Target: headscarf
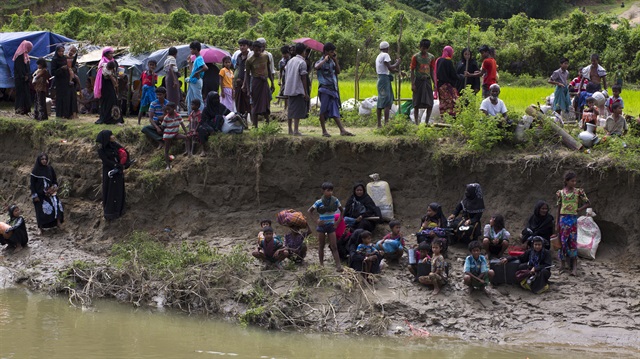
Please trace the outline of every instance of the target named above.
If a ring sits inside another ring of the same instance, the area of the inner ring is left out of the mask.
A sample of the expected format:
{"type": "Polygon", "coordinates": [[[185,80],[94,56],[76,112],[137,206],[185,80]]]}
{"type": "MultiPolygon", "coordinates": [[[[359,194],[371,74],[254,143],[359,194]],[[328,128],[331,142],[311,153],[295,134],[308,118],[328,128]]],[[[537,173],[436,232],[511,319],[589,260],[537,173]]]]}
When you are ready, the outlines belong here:
{"type": "Polygon", "coordinates": [[[467,184],[464,197],[461,202],[464,211],[468,213],[482,213],[485,208],[483,199],[483,195],[480,184],[476,183],[470,183],[472,184],[467,184]]]}
{"type": "Polygon", "coordinates": [[[435,70],[437,70],[433,73],[436,75],[434,80],[434,84],[436,89],[438,88],[438,79],[437,74],[438,64],[442,59],[451,60],[452,57],[454,52],[453,48],[450,46],[445,46],[443,49],[442,56],[437,59],[435,63],[435,70]]]}
{"type": "Polygon", "coordinates": [[[377,207],[371,197],[367,194],[366,190],[366,186],[362,183],[356,183],[353,187],[352,195],[347,201],[345,205],[345,213],[348,213],[356,218],[362,214],[366,214],[371,216],[375,216],[377,207]],[[364,207],[365,213],[351,213],[357,205],[354,206],[356,202],[360,203],[364,207]],[[356,196],[356,189],[361,186],[363,190],[363,196],[356,196]]]}
{"type": "Polygon", "coordinates": [[[113,52],[113,47],[105,47],[102,52],[102,57],[98,65],[98,68],[94,85],[94,98],[98,99],[101,98],[102,87],[102,83],[103,65],[112,60],[106,57],[106,53],[113,52]]]}
{"type": "Polygon", "coordinates": [[[20,55],[23,55],[24,63],[26,64],[30,62],[30,60],[28,54],[33,48],[33,44],[30,41],[24,40],[21,43],[14,54],[13,59],[14,62],[20,55]]]}
{"type": "Polygon", "coordinates": [[[429,215],[425,215],[422,219],[423,224],[426,220],[428,220],[432,222],[438,223],[440,225],[437,227],[445,227],[447,222],[447,220],[443,212],[442,207],[439,203],[435,202],[428,204],[429,208],[436,212],[436,214],[432,217],[427,216],[429,215]]]}
{"type": "Polygon", "coordinates": [[[206,104],[203,110],[203,117],[212,119],[219,115],[225,115],[225,110],[229,110],[220,102],[220,95],[215,91],[210,91],[207,95],[206,104]]]}
{"type": "Polygon", "coordinates": [[[31,176],[44,178],[49,181],[52,181],[53,179],[52,167],[50,166],[49,157],[45,152],[39,154],[36,158],[34,166],[32,169],[31,176]],[[40,161],[42,157],[47,157],[47,165],[42,165],[40,161]]]}
{"type": "Polygon", "coordinates": [[[541,207],[545,206],[549,207],[548,203],[540,199],[536,204],[534,208],[534,213],[529,219],[527,226],[527,228],[531,229],[534,233],[538,230],[546,226],[555,220],[551,214],[549,210],[545,216],[540,215],[540,211],[541,207]]]}
{"type": "Polygon", "coordinates": [[[101,145],[102,149],[106,149],[111,146],[111,143],[110,138],[113,134],[112,131],[108,130],[103,130],[97,135],[96,142],[97,142],[101,145]]]}
{"type": "Polygon", "coordinates": [[[14,204],[13,204],[8,207],[8,212],[10,219],[10,221],[14,219],[15,218],[13,214],[14,210],[19,207],[18,206],[14,204]]]}

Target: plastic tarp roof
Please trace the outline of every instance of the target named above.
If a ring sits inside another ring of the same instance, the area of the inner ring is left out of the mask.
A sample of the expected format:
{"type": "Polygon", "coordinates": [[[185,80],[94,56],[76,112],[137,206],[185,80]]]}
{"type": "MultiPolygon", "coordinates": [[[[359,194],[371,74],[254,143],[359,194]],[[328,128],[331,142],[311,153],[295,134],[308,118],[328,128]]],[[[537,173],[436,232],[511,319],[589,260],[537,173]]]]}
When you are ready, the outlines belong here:
{"type": "MultiPolygon", "coordinates": [[[[0,33],[0,88],[10,88],[14,87],[13,71],[14,63],[12,59],[18,47],[23,40],[27,40],[33,43],[33,50],[29,53],[30,57],[42,57],[54,51],[56,45],[71,42],[75,42],[75,40],[51,32],[41,31],[35,32],[20,32],[0,33]]],[[[31,61],[31,70],[35,72],[36,66],[36,61],[31,61]]]]}
{"type": "MultiPolygon", "coordinates": [[[[161,76],[165,75],[164,67],[164,63],[168,55],[169,48],[165,48],[151,53],[143,62],[143,70],[146,69],[146,65],[149,60],[154,60],[157,62],[156,73],[161,76]]],[[[187,59],[190,55],[190,51],[189,44],[181,45],[174,46],[179,51],[176,57],[177,61],[177,67],[180,69],[187,67],[188,65],[187,59]]],[[[211,45],[201,44],[202,49],[213,47],[211,45]]]]}

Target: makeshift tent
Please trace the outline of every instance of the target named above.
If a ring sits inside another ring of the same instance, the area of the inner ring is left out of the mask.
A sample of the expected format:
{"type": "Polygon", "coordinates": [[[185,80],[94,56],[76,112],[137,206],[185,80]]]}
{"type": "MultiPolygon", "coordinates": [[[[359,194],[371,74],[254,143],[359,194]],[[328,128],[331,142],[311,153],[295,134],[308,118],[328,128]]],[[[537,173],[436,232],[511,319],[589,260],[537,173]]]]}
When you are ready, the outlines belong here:
{"type": "MultiPolygon", "coordinates": [[[[0,33],[0,88],[13,88],[15,83],[13,77],[13,69],[14,63],[12,59],[15,52],[22,41],[27,40],[33,43],[33,49],[29,55],[34,58],[42,57],[50,53],[55,50],[55,46],[62,43],[75,42],[75,40],[54,33],[43,31],[35,32],[22,32],[0,33]]],[[[31,69],[33,72],[37,68],[36,61],[31,61],[31,69]]]]}
{"type": "MultiPolygon", "coordinates": [[[[165,75],[164,67],[164,63],[167,57],[169,47],[164,49],[158,50],[152,53],[143,61],[145,70],[146,69],[146,65],[149,60],[154,60],[157,62],[156,73],[161,76],[165,75]]],[[[188,65],[187,59],[190,54],[190,49],[188,44],[186,45],[181,45],[175,46],[178,51],[176,58],[178,68],[181,69],[187,67],[188,65]]],[[[200,44],[202,49],[211,48],[212,46],[204,44],[200,44]]]]}

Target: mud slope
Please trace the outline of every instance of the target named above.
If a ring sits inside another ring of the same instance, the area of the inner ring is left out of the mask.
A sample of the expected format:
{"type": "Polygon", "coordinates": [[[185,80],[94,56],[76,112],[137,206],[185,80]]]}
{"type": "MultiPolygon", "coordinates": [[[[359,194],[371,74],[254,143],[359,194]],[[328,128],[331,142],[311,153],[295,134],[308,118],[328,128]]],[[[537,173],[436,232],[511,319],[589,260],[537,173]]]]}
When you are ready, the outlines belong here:
{"type": "MultiPolygon", "coordinates": [[[[52,279],[52,271],[76,259],[101,261],[114,241],[123,240],[133,229],[159,233],[165,228],[171,228],[170,240],[204,239],[224,251],[239,243],[248,250],[253,247],[258,218],[275,218],[276,211],[286,208],[305,210],[320,194],[319,186],[324,181],[332,181],[341,200],[347,200],[354,182],[367,180],[369,174],[376,172],[391,185],[397,218],[403,221],[405,234],[415,232],[428,203],[438,200],[449,213],[460,199],[466,183],[479,182],[483,187],[487,209],[485,219],[497,211],[505,215],[508,229],[515,234],[520,232],[536,201],[543,198],[552,203],[564,170],[575,170],[593,205],[604,238],[597,262],[582,261],[581,276],[577,278],[553,274],[553,290],[542,296],[533,296],[515,287],[499,287],[493,297],[465,296],[459,283],[461,262],[466,253],[463,247],[453,248],[449,259],[453,265],[452,283],[436,299],[428,299],[428,291],[411,282],[401,266],[393,266],[382,275],[371,294],[371,300],[393,328],[410,318],[432,332],[499,341],[527,341],[529,331],[542,329],[546,334],[537,339],[546,342],[570,342],[582,345],[591,344],[584,338],[600,337],[596,342],[640,348],[636,333],[640,328],[636,283],[640,268],[635,261],[619,261],[638,257],[640,225],[637,217],[640,186],[634,174],[623,169],[610,169],[605,160],[564,152],[523,155],[499,151],[490,156],[464,159],[433,158],[428,146],[404,140],[379,143],[360,143],[329,139],[280,137],[261,141],[241,137],[214,139],[210,157],[188,159],[178,155],[173,171],[148,169],[160,154],[143,145],[127,144],[139,162],[127,175],[128,210],[123,218],[107,224],[101,219],[100,190],[100,166],[93,143],[86,141],[54,142],[46,146],[32,143],[30,134],[12,133],[0,137],[1,165],[0,179],[2,204],[17,202],[25,208],[34,246],[25,253],[0,259],[0,266],[12,270],[14,281],[20,272],[45,267],[31,282],[35,286],[52,279]],[[46,147],[61,182],[70,190],[66,203],[67,227],[66,232],[36,235],[33,210],[28,200],[28,176],[37,152],[46,147]],[[492,318],[486,311],[510,312],[506,317],[492,318]]],[[[353,311],[346,297],[332,303],[338,313],[333,327],[318,325],[317,330],[339,331],[350,330],[358,313],[353,311]]],[[[261,274],[257,263],[245,282],[272,280],[284,289],[306,269],[288,270],[282,275],[261,274]]],[[[245,310],[233,293],[219,305],[227,315],[235,316],[245,310]]],[[[316,248],[311,248],[307,266],[317,262],[316,248]]],[[[312,292],[315,303],[329,295],[312,292]]],[[[387,230],[380,226],[376,237],[387,230]]],[[[276,226],[276,233],[285,230],[276,226]]]]}

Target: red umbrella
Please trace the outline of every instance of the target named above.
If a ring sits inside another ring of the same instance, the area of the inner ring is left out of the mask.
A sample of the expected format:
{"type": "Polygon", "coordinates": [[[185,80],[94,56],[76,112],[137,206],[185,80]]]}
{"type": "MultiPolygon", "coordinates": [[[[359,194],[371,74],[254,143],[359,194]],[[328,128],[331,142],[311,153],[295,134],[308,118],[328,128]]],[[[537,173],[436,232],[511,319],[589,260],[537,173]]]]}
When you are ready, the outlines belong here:
{"type": "Polygon", "coordinates": [[[205,63],[222,63],[222,59],[226,56],[230,56],[230,53],[224,50],[217,48],[213,47],[209,47],[201,50],[200,55],[202,56],[205,63]]]}
{"type": "Polygon", "coordinates": [[[314,50],[321,52],[323,52],[324,44],[318,41],[311,38],[301,38],[293,40],[294,43],[302,43],[314,50]]]}

